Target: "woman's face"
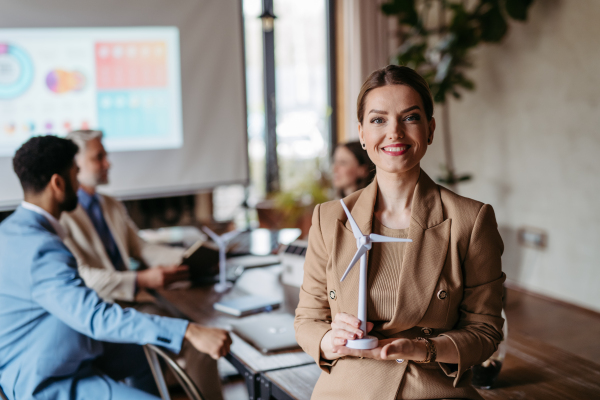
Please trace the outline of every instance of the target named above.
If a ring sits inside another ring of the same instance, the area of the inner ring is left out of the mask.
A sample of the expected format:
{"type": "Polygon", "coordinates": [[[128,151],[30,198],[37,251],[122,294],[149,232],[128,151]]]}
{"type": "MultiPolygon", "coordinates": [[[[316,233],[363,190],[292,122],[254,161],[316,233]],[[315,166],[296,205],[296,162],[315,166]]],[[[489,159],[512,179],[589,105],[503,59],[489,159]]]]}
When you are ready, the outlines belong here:
{"type": "Polygon", "coordinates": [[[427,146],[432,143],[435,129],[435,120],[427,121],[421,97],[414,89],[406,85],[388,85],[374,89],[367,94],[363,122],[359,124],[359,135],[361,142],[365,144],[369,156],[376,166],[378,172],[383,171],[396,174],[406,172],[419,167],[420,161],[426,153],[427,146]]]}
{"type": "Polygon", "coordinates": [[[366,166],[361,166],[352,152],[344,146],[338,146],[334,152],[333,161],[333,182],[332,182],[334,189],[343,190],[355,188],[358,179],[366,177],[368,172],[366,166]]]}

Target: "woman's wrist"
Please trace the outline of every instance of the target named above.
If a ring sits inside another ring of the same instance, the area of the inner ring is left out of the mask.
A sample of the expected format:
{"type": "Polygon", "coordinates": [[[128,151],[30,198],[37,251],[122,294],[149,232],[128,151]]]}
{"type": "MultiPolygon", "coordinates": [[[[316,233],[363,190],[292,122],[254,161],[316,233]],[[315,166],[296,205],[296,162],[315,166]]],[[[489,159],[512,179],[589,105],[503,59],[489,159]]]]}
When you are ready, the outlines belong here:
{"type": "Polygon", "coordinates": [[[418,344],[423,344],[425,347],[425,356],[420,360],[415,360],[415,362],[420,363],[428,363],[435,362],[437,354],[436,346],[434,342],[427,338],[420,337],[416,339],[418,344]]]}
{"type": "Polygon", "coordinates": [[[322,359],[327,360],[333,360],[339,358],[339,354],[333,353],[333,347],[331,337],[334,331],[330,330],[322,337],[320,344],[320,355],[322,359]]]}

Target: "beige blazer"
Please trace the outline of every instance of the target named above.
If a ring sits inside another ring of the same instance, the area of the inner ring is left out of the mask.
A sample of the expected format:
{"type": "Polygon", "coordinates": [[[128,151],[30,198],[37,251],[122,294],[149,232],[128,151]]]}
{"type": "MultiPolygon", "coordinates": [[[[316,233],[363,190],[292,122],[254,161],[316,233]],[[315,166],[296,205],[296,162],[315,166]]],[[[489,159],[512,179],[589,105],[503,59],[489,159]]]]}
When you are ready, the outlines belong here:
{"type": "MultiPolygon", "coordinates": [[[[325,203],[315,208],[309,236],[309,245],[304,268],[304,278],[295,320],[296,338],[303,349],[314,358],[323,371],[314,389],[312,399],[430,399],[453,398],[482,399],[470,384],[470,366],[484,361],[492,355],[502,337],[503,320],[501,316],[504,275],[501,269],[503,246],[492,207],[458,195],[436,184],[422,171],[415,189],[408,237],[414,241],[405,245],[395,314],[391,321],[376,325],[371,333],[380,338],[398,337],[415,338],[430,333],[431,337],[446,335],[454,342],[459,354],[459,364],[419,364],[409,361],[403,363],[346,357],[330,362],[320,359],[320,342],[336,313],[345,312],[357,316],[358,269],[353,270],[342,284],[340,279],[356,251],[356,241],[339,201],[325,203]]],[[[345,202],[363,233],[371,234],[373,213],[378,191],[377,179],[369,186],[345,198],[345,202]]]]}
{"type": "Polygon", "coordinates": [[[183,250],[150,244],[142,240],[138,235],[138,228],[128,215],[124,205],[115,199],[108,196],[100,195],[100,202],[104,217],[118,247],[127,271],[117,271],[112,264],[101,240],[87,213],[80,204],[73,212],[62,214],[60,222],[67,232],[68,236],[65,243],[77,259],[79,272],[86,285],[94,290],[104,299],[108,301],[122,300],[127,301],[133,301],[135,297],[135,290],[136,272],[130,270],[130,257],[140,261],[147,266],[152,267],[163,264],[173,264],[181,262],[183,250]]]}

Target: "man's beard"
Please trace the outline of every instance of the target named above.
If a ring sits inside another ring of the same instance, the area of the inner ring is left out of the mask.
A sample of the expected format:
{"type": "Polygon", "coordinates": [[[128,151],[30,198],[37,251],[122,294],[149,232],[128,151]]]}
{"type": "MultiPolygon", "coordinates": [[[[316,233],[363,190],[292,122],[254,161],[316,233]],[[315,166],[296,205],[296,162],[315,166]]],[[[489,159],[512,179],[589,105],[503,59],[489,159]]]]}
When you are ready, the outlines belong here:
{"type": "Polygon", "coordinates": [[[65,181],[65,197],[64,201],[60,205],[61,211],[68,212],[73,211],[77,207],[78,203],[78,197],[77,193],[74,189],[70,179],[68,177],[65,181]]]}
{"type": "Polygon", "coordinates": [[[83,175],[79,173],[78,179],[80,184],[84,185],[88,187],[95,188],[100,185],[104,185],[108,184],[108,173],[103,176],[102,172],[94,175],[90,174],[83,175]]]}

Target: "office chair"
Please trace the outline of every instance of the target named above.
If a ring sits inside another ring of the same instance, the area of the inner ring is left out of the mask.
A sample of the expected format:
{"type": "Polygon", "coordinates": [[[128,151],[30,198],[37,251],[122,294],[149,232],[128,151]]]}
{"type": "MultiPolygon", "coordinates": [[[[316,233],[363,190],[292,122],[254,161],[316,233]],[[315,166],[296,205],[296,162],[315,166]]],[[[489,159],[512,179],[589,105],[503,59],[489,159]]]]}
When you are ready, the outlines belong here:
{"type": "Polygon", "coordinates": [[[183,388],[187,395],[192,400],[206,400],[197,387],[187,374],[176,362],[174,357],[162,348],[149,344],[143,346],[156,383],[163,400],[171,400],[161,367],[159,360],[159,356],[164,361],[174,373],[175,377],[183,388]]]}

